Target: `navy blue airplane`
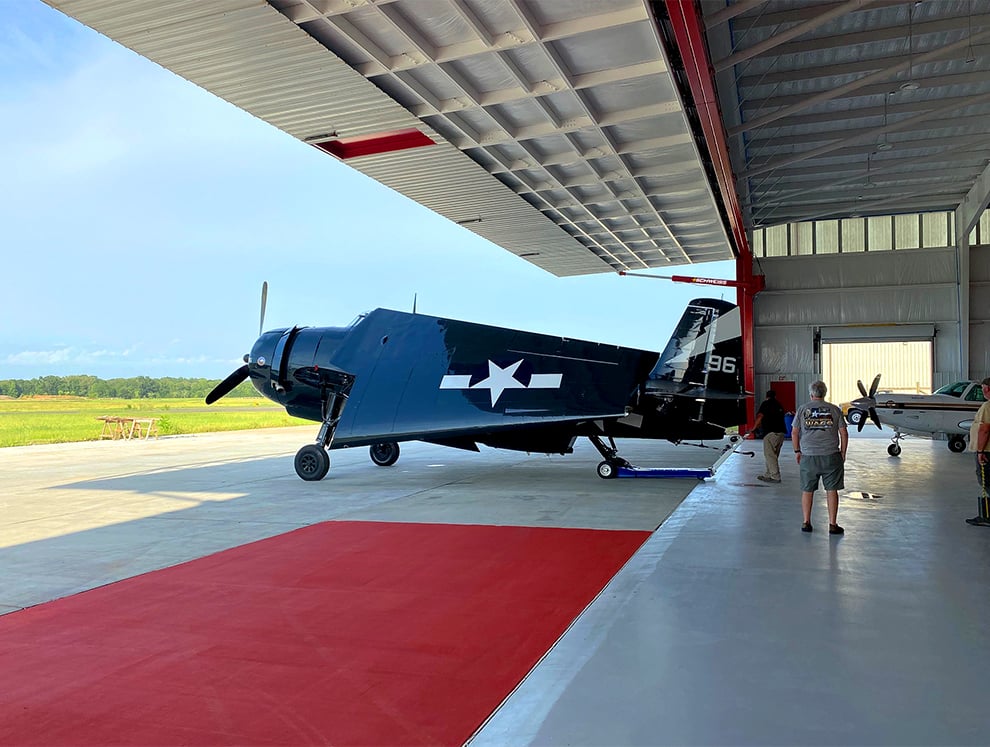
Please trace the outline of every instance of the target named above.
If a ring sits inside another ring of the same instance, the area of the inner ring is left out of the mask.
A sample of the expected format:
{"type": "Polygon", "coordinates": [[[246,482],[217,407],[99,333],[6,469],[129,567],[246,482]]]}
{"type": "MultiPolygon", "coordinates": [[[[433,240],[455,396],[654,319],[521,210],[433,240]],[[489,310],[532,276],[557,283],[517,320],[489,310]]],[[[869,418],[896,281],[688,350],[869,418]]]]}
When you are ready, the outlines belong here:
{"type": "Polygon", "coordinates": [[[476,451],[479,445],[536,453],[571,453],[577,437],[588,437],[604,458],[597,469],[600,478],[614,478],[619,467],[630,466],[617,453],[614,438],[666,439],[677,444],[686,439],[721,439],[726,429],[747,421],[739,311],[735,305],[721,300],[698,299],[690,302],[663,353],[495,327],[419,314],[376,309],[345,327],[294,327],[263,332],[242,365],[205,398],[210,405],[248,378],[262,395],[284,406],[288,414],[322,423],[316,442],[302,446],[295,458],[295,470],[303,480],[321,480],[330,469],[329,449],[369,445],[372,462],[390,467],[399,457],[399,442],[413,440],[476,451]]]}

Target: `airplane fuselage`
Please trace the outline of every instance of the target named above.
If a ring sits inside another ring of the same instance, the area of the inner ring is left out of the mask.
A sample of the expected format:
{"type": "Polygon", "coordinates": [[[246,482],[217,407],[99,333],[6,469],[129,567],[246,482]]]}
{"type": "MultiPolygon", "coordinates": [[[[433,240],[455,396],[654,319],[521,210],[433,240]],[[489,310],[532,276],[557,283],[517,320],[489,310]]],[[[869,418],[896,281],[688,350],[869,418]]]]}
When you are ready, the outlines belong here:
{"type": "Polygon", "coordinates": [[[974,416],[982,402],[970,402],[948,395],[936,395],[878,395],[876,408],[883,423],[903,432],[918,435],[930,435],[937,433],[967,435],[974,416]]]}
{"type": "Polygon", "coordinates": [[[965,449],[967,437],[976,412],[983,403],[982,389],[978,383],[965,381],[947,385],[932,394],[911,394],[877,393],[873,398],[865,397],[854,400],[850,403],[847,418],[851,423],[858,424],[866,419],[866,413],[872,407],[884,426],[892,428],[895,432],[894,443],[889,451],[893,456],[901,452],[896,442],[901,434],[917,435],[930,437],[943,435],[948,436],[950,450],[958,452],[965,449]]]}
{"type": "Polygon", "coordinates": [[[611,467],[621,463],[613,446],[605,446],[601,438],[721,439],[726,428],[746,421],[738,309],[726,301],[703,299],[689,305],[663,353],[490,326],[419,314],[376,309],[346,327],[296,327],[263,332],[242,366],[212,391],[206,401],[213,402],[248,377],[259,393],[283,406],[290,415],[323,423],[316,444],[302,448],[297,456],[296,471],[305,479],[321,479],[328,467],[325,449],[370,445],[374,463],[387,467],[397,458],[399,441],[418,440],[477,451],[478,444],[537,453],[570,453],[577,436],[589,436],[611,467]]]}
{"type": "Polygon", "coordinates": [[[553,452],[568,446],[573,437],[587,433],[648,438],[720,437],[724,429],[698,422],[687,434],[681,418],[672,418],[676,405],[656,396],[643,396],[638,389],[659,360],[656,352],[505,329],[423,315],[377,309],[347,328],[295,328],[269,331],[256,342],[249,359],[251,382],[262,395],[284,406],[290,415],[322,422],[326,389],[343,388],[347,401],[337,425],[332,448],[420,438],[425,432],[433,442],[463,434],[466,426],[478,435],[476,441],[512,448],[517,441],[528,451],[537,451],[541,441],[553,452]],[[525,422],[537,433],[522,439],[510,433],[514,421],[525,422]],[[609,421],[593,423],[606,415],[609,421]]]}

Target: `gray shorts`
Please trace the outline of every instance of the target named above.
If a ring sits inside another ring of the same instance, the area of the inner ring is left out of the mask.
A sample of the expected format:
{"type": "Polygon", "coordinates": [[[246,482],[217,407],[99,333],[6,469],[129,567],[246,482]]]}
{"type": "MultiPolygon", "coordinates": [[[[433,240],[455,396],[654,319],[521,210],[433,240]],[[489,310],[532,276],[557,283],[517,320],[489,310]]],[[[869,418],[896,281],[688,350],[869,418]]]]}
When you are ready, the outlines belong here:
{"type": "Polygon", "coordinates": [[[839,452],[833,454],[820,456],[802,454],[801,462],[799,467],[802,492],[814,492],[818,487],[820,477],[823,490],[839,490],[844,488],[844,463],[839,452]]]}

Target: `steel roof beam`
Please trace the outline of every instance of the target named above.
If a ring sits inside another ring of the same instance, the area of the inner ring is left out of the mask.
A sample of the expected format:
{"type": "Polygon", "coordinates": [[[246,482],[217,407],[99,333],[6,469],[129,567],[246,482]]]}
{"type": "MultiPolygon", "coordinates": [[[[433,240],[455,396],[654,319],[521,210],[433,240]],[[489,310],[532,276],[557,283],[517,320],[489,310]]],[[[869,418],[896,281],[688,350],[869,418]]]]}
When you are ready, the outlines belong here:
{"type": "Polygon", "coordinates": [[[779,31],[768,38],[751,46],[739,50],[713,63],[713,67],[717,71],[725,70],[782,45],[790,40],[804,35],[835,19],[853,12],[861,10],[879,2],[879,0],[849,0],[817,14],[809,20],[783,31],[779,31]]]}
{"type": "Polygon", "coordinates": [[[737,2],[730,4],[709,16],[704,19],[706,30],[714,28],[754,8],[765,4],[769,0],[737,0],[737,2]]]}
{"type": "MultiPolygon", "coordinates": [[[[913,81],[919,89],[940,88],[973,84],[985,84],[987,80],[987,72],[977,70],[968,72],[937,76],[921,77],[915,74],[913,81]]],[[[897,95],[901,92],[895,83],[877,83],[858,89],[853,95],[842,97],[847,101],[861,98],[888,95],[897,95]]],[[[766,108],[787,106],[791,102],[802,102],[808,95],[784,95],[764,100],[759,107],[742,107],[750,111],[759,111],[766,108]]],[[[855,115],[860,109],[850,109],[850,113],[855,115]]]]}
{"type": "Polygon", "coordinates": [[[968,39],[964,39],[949,45],[909,59],[878,72],[835,88],[805,98],[799,102],[753,120],[747,121],[729,130],[729,135],[736,135],[756,129],[817,104],[834,100],[874,83],[880,83],[929,60],[939,58],[950,51],[965,48],[970,42],[990,38],[990,29],[968,39]]]}
{"type": "MultiPolygon", "coordinates": [[[[773,71],[742,76],[737,80],[738,87],[752,93],[754,88],[771,87],[775,90],[782,84],[794,84],[806,81],[823,80],[831,84],[830,79],[884,69],[904,59],[903,53],[881,57],[877,57],[846,62],[788,69],[781,69],[779,65],[774,66],[773,71]]],[[[946,55],[946,58],[965,59],[965,48],[962,54],[946,55]]]]}
{"type": "MultiPolygon", "coordinates": [[[[810,6],[778,11],[773,11],[751,15],[740,19],[738,25],[748,30],[755,28],[773,26],[804,21],[821,13],[826,12],[840,5],[838,2],[819,2],[810,6]]],[[[872,4],[870,8],[879,8],[893,6],[904,5],[906,0],[879,0],[872,4]]],[[[713,18],[735,8],[743,3],[735,3],[714,14],[713,18]]],[[[768,6],[772,8],[776,4],[769,1],[768,6]]]]}
{"type": "MultiPolygon", "coordinates": [[[[833,152],[855,142],[861,142],[875,135],[870,132],[854,137],[840,139],[819,147],[779,159],[772,160],[746,170],[740,174],[740,178],[746,178],[773,171],[781,166],[788,165],[833,152]]],[[[907,129],[917,123],[939,118],[952,111],[939,107],[894,124],[888,126],[884,131],[889,133],[907,129]]],[[[971,105],[990,102],[990,92],[970,99],[971,105]]]]}
{"type": "MultiPolygon", "coordinates": [[[[565,63],[550,45],[544,47],[544,51],[559,77],[569,80],[569,72],[565,63]]],[[[512,2],[512,6],[525,25],[534,35],[539,36],[540,32],[538,25],[529,11],[518,3],[512,2]]],[[[612,154],[618,156],[617,149],[604,128],[610,124],[618,124],[620,120],[613,122],[604,121],[596,127],[599,136],[606,143],[612,154]]],[[[587,116],[594,122],[598,121],[597,114],[583,97],[580,91],[574,89],[573,94],[587,116]]],[[[666,221],[658,210],[657,217],[668,233],[671,241],[685,256],[689,256],[666,221]]],[[[648,195],[644,192],[635,178],[633,181],[643,198],[648,199],[648,195]]],[[[620,162],[626,167],[625,163],[620,157],[620,162]]],[[[644,13],[646,6],[642,6],[644,13]]]]}
{"type": "MultiPolygon", "coordinates": [[[[906,39],[907,26],[903,22],[881,28],[872,28],[868,31],[856,32],[809,38],[779,46],[776,51],[775,57],[846,48],[862,45],[871,45],[881,42],[902,39],[906,39]]],[[[924,22],[913,22],[911,33],[915,39],[927,35],[941,35],[947,32],[964,31],[968,33],[970,28],[987,27],[990,23],[990,14],[980,14],[971,16],[964,15],[924,22]]]]}
{"type": "Polygon", "coordinates": [[[914,205],[913,200],[919,200],[922,204],[931,197],[944,197],[947,211],[953,210],[969,184],[935,188],[925,187],[912,191],[895,188],[888,189],[874,188],[863,193],[864,197],[860,200],[855,197],[842,201],[824,204],[813,202],[798,204],[792,204],[767,211],[761,211],[759,216],[754,216],[754,224],[760,224],[815,220],[830,218],[847,217],[854,213],[860,213],[864,205],[869,204],[873,209],[883,206],[894,206],[894,212],[911,212],[914,205]],[[873,199],[872,194],[879,195],[880,199],[873,199]]]}
{"type": "MultiPolygon", "coordinates": [[[[447,99],[438,107],[422,107],[414,105],[410,110],[418,116],[426,116],[432,114],[443,114],[499,104],[509,104],[554,94],[569,89],[580,90],[611,83],[621,83],[656,75],[665,69],[663,65],[653,62],[646,62],[573,76],[569,79],[559,78],[540,81],[534,84],[522,84],[517,86],[479,93],[471,100],[447,99]]],[[[670,112],[679,111],[680,107],[675,104],[665,104],[670,112]]],[[[451,71],[445,67],[444,72],[451,76],[451,71]]],[[[508,60],[502,58],[503,64],[508,64],[508,60]]]]}
{"type": "MultiPolygon", "coordinates": [[[[838,122],[846,122],[859,119],[883,117],[884,107],[880,105],[853,108],[836,111],[793,116],[778,121],[776,132],[787,128],[838,122]]],[[[888,103],[888,117],[898,116],[908,113],[928,110],[933,103],[928,100],[923,99],[899,103],[888,103]]],[[[938,100],[940,106],[953,107],[963,105],[970,100],[971,96],[942,98],[938,100]]],[[[747,138],[747,143],[766,137],[759,133],[754,133],[747,138]]]]}
{"type": "MultiPolygon", "coordinates": [[[[861,164],[848,164],[847,168],[837,169],[815,169],[815,174],[846,174],[837,178],[818,179],[814,178],[782,177],[769,186],[761,186],[753,190],[755,202],[773,199],[778,201],[807,194],[819,194],[832,187],[843,189],[847,185],[874,179],[878,182],[886,178],[897,182],[904,176],[910,178],[924,173],[938,175],[949,173],[954,177],[962,175],[976,176],[983,166],[983,159],[974,160],[973,156],[963,151],[953,153],[940,153],[926,158],[912,159],[908,162],[886,163],[871,167],[869,171],[861,164]],[[959,162],[963,165],[946,169],[945,164],[959,162]]],[[[753,202],[746,205],[753,206],[753,202]]]]}
{"type": "MultiPolygon", "coordinates": [[[[952,136],[952,131],[956,131],[960,128],[969,128],[980,134],[986,134],[985,128],[990,128],[990,117],[987,112],[974,115],[957,117],[933,127],[928,119],[916,122],[914,126],[893,129],[893,125],[875,127],[859,127],[840,130],[827,130],[801,133],[797,135],[755,138],[748,144],[752,148],[759,148],[763,154],[777,149],[786,150],[791,146],[805,146],[817,142],[836,141],[838,135],[843,139],[860,139],[864,135],[874,134],[879,137],[889,133],[905,134],[922,133],[927,135],[923,142],[938,142],[938,137],[952,136]]],[[[890,143],[896,148],[902,144],[912,147],[921,140],[897,140],[890,143]]]]}

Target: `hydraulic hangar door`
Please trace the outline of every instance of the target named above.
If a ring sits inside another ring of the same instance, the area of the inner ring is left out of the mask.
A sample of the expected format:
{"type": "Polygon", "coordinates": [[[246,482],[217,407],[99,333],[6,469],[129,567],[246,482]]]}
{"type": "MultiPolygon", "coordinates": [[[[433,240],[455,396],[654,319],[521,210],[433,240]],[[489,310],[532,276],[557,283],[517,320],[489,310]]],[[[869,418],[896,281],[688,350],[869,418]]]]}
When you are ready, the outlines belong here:
{"type": "Polygon", "coordinates": [[[930,325],[891,325],[877,326],[822,328],[820,334],[822,379],[829,388],[828,399],[838,405],[861,396],[856,383],[859,379],[867,389],[876,375],[881,374],[879,391],[908,393],[931,393],[933,386],[934,350],[934,327],[930,325]]]}

